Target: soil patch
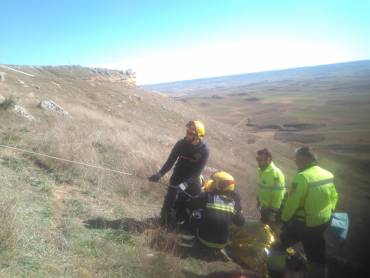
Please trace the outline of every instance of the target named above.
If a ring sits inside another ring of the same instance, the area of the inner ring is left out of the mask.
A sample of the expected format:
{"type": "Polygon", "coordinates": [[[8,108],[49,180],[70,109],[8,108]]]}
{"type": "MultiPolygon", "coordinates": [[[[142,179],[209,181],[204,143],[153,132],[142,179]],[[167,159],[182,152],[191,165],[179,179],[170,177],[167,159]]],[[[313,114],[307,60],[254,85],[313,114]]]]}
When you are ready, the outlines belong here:
{"type": "Polygon", "coordinates": [[[259,98],[255,97],[248,97],[250,98],[246,98],[243,100],[250,102],[261,100],[259,98]]]}
{"type": "Polygon", "coordinates": [[[228,94],[231,96],[246,96],[250,94],[246,92],[241,92],[243,93],[234,93],[228,94]]]}
{"type": "Polygon", "coordinates": [[[295,129],[297,131],[312,129],[317,128],[324,127],[327,125],[325,124],[304,123],[291,123],[289,124],[283,124],[283,128],[288,128],[295,129]]]}
{"type": "Polygon", "coordinates": [[[301,133],[285,132],[279,132],[275,133],[274,138],[276,140],[292,142],[298,142],[306,144],[311,143],[315,143],[323,141],[325,138],[323,134],[305,134],[301,133]]]}
{"type": "Polygon", "coordinates": [[[327,145],[326,147],[331,150],[336,151],[348,153],[370,153],[370,144],[329,144],[331,145],[327,145]]]}
{"type": "Polygon", "coordinates": [[[275,124],[269,124],[261,125],[249,123],[247,123],[247,126],[251,126],[256,128],[259,129],[274,129],[280,131],[291,132],[297,132],[312,129],[318,128],[327,126],[325,125],[327,124],[323,124],[303,123],[299,123],[281,124],[283,125],[275,124]]]}
{"type": "Polygon", "coordinates": [[[211,98],[214,99],[223,99],[225,98],[219,95],[212,95],[211,98]]]}

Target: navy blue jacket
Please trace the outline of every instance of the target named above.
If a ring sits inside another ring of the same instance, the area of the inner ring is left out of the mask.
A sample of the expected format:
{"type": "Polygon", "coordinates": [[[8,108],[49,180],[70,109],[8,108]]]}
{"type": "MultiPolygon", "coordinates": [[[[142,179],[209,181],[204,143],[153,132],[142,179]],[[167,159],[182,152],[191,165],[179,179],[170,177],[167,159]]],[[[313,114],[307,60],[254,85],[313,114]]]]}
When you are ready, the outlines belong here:
{"type": "Polygon", "coordinates": [[[172,175],[170,179],[170,185],[176,186],[183,182],[190,181],[198,178],[201,174],[207,162],[209,155],[209,150],[206,144],[202,141],[195,145],[185,139],[181,139],[176,143],[171,152],[167,160],[160,170],[160,174],[163,175],[167,173],[173,166],[175,164],[174,170],[172,175]]]}

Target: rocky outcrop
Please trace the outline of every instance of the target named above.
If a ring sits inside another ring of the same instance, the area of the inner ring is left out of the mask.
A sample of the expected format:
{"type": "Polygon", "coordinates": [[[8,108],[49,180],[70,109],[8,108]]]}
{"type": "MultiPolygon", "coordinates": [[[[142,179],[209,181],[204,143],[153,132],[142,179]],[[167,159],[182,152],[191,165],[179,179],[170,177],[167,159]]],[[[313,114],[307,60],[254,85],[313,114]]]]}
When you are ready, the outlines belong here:
{"type": "Polygon", "coordinates": [[[133,94],[135,95],[129,95],[128,98],[131,103],[137,104],[142,101],[142,97],[137,95],[138,94],[133,94]]]}
{"type": "Polygon", "coordinates": [[[29,114],[25,108],[17,104],[15,104],[13,108],[13,111],[17,114],[31,121],[33,121],[35,118],[30,114],[29,114]]]}
{"type": "Polygon", "coordinates": [[[0,82],[5,81],[5,79],[6,73],[4,72],[0,72],[0,82]]]}
{"type": "Polygon", "coordinates": [[[54,112],[61,114],[66,117],[69,118],[71,118],[71,115],[66,111],[59,105],[53,101],[49,100],[42,100],[38,106],[43,109],[54,112]]]}
{"type": "Polygon", "coordinates": [[[18,79],[17,81],[24,87],[26,88],[29,87],[23,80],[18,79]]]}
{"type": "Polygon", "coordinates": [[[90,70],[93,75],[94,75],[92,79],[94,81],[103,81],[118,82],[125,83],[131,85],[136,85],[136,73],[130,69],[124,71],[120,70],[115,70],[100,68],[94,68],[90,70]]]}

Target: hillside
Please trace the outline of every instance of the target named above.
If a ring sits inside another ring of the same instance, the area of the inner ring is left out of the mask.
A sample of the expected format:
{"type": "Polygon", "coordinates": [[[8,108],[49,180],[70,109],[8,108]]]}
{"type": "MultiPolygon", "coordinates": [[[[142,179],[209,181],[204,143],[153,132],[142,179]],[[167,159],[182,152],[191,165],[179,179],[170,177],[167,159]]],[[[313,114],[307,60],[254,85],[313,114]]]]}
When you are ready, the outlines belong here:
{"type": "Polygon", "coordinates": [[[191,119],[201,119],[206,125],[206,141],[210,148],[211,154],[205,176],[217,169],[223,169],[235,175],[241,193],[244,215],[248,218],[256,218],[255,202],[256,172],[255,151],[266,146],[272,149],[275,162],[282,167],[289,181],[296,170],[293,159],[294,149],[306,140],[323,136],[325,140],[307,142],[318,147],[322,164],[337,174],[337,185],[341,198],[338,209],[350,212],[352,225],[348,242],[343,246],[335,246],[330,242],[329,253],[343,264],[333,266],[345,276],[349,269],[359,267],[367,256],[367,233],[369,201],[367,162],[368,118],[369,92],[365,76],[367,72],[347,70],[348,76],[344,74],[318,86],[313,80],[288,82],[284,79],[228,88],[226,82],[223,88],[209,87],[177,100],[162,94],[149,93],[135,85],[135,75],[131,72],[86,68],[77,66],[55,67],[0,66],[0,177],[2,198],[0,205],[1,277],[202,277],[219,271],[240,270],[234,263],[206,262],[191,258],[179,258],[174,243],[176,235],[163,234],[155,224],[165,192],[165,186],[169,173],[160,184],[149,183],[145,178],[161,167],[174,143],[185,135],[184,125],[191,119]],[[355,134],[357,156],[351,150],[355,134]],[[46,154],[60,159],[49,158],[35,153],[46,154]],[[8,147],[16,147],[30,152],[23,152],[8,147]],[[323,146],[335,147],[335,151],[331,151],[323,146]],[[338,149],[346,152],[338,157],[338,149]],[[336,148],[337,143],[346,147],[336,148]],[[341,134],[331,137],[326,134],[341,134]],[[336,86],[343,89],[332,90],[336,86]]]}
{"type": "Polygon", "coordinates": [[[145,88],[158,90],[190,105],[221,123],[230,125],[249,136],[249,143],[253,145],[262,143],[273,149],[275,158],[282,166],[290,181],[295,168],[292,164],[294,148],[306,144],[313,146],[319,154],[320,163],[335,174],[337,187],[340,197],[338,210],[349,212],[351,220],[351,227],[348,240],[341,246],[331,243],[336,254],[364,267],[369,254],[370,241],[368,235],[370,228],[370,220],[367,212],[370,208],[369,170],[370,156],[370,60],[346,63],[233,76],[179,82],[146,86],[145,88]]]}
{"type": "Polygon", "coordinates": [[[167,157],[171,148],[176,141],[184,136],[184,125],[191,119],[198,118],[205,122],[207,130],[206,141],[212,151],[206,175],[214,169],[224,169],[233,173],[239,183],[243,199],[243,206],[246,216],[255,217],[255,169],[254,153],[257,146],[247,145],[246,135],[236,128],[219,122],[195,110],[189,105],[161,95],[147,93],[134,85],[134,77],[122,72],[78,67],[37,67],[8,65],[0,67],[0,173],[1,192],[0,211],[0,272],[3,277],[198,277],[212,272],[240,269],[237,265],[230,263],[208,263],[191,258],[180,259],[175,256],[169,239],[161,243],[159,229],[149,225],[147,219],[157,217],[165,191],[165,185],[146,182],[146,177],[158,170],[167,157]],[[86,166],[81,163],[124,172],[120,173],[86,166]],[[35,153],[47,154],[64,160],[49,158],[35,153]],[[6,146],[20,148],[34,153],[26,153],[6,146]]]}

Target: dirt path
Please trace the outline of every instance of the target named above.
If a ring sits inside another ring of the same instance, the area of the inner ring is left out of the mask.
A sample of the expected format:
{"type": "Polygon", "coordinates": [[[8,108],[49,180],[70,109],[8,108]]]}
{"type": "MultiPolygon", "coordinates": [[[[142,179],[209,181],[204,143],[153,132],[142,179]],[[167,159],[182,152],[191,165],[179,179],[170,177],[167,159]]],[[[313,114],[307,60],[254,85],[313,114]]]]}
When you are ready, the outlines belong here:
{"type": "Polygon", "coordinates": [[[232,126],[234,127],[238,127],[246,122],[247,122],[249,117],[246,117],[242,118],[239,122],[232,126]]]}

